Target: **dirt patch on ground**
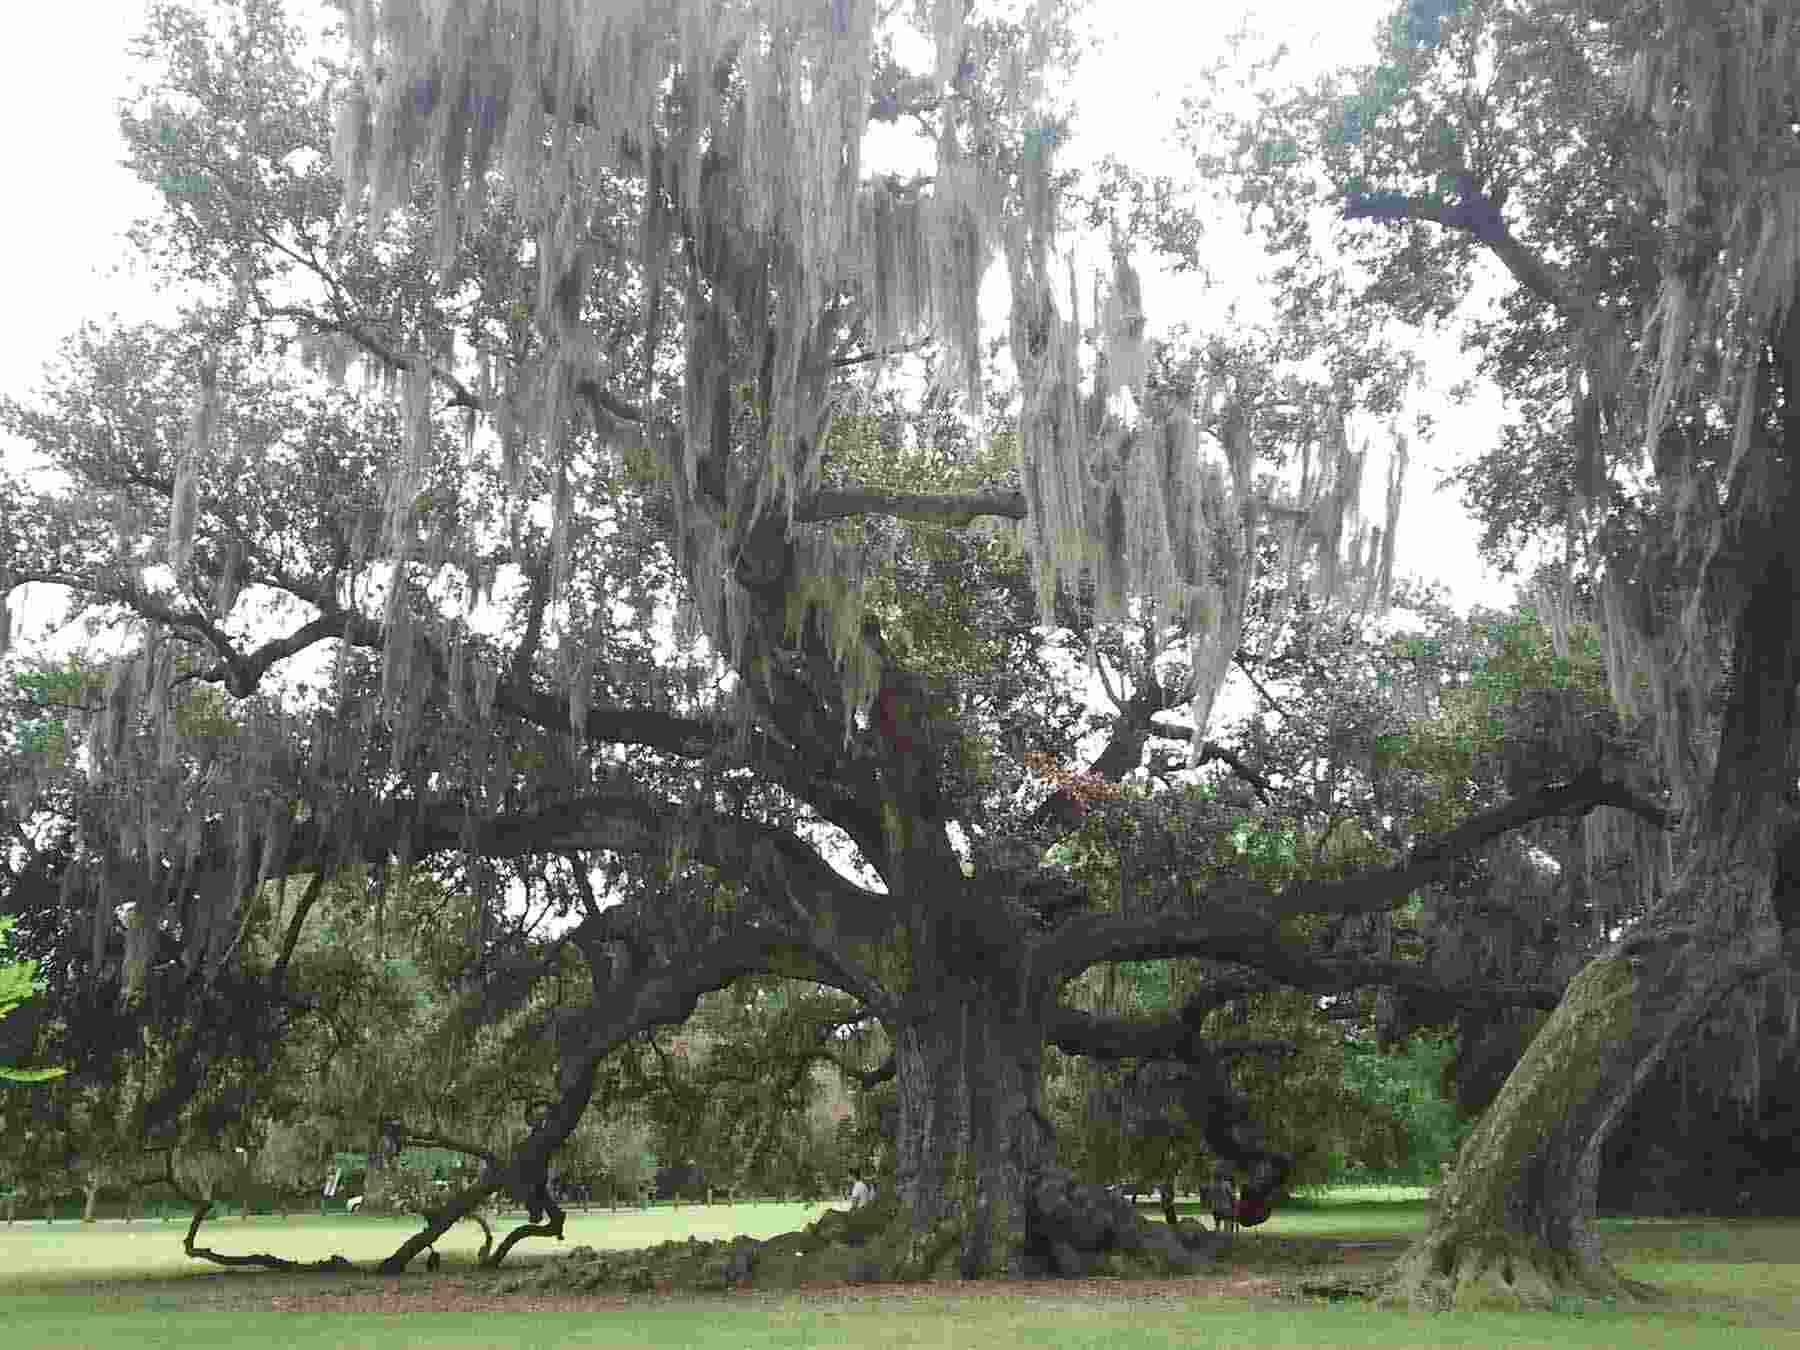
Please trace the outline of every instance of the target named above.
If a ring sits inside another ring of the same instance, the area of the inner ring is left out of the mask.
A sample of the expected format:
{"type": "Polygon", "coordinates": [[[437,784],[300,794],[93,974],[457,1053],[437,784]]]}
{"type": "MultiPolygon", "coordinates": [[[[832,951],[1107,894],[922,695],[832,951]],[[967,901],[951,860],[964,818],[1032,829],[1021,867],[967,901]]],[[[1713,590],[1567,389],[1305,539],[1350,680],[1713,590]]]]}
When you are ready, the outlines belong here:
{"type": "Polygon", "coordinates": [[[1355,1242],[1341,1244],[1337,1260],[1341,1264],[1361,1267],[1387,1264],[1395,1261],[1408,1245],[1407,1240],[1386,1240],[1382,1241],[1355,1242]]]}
{"type": "MultiPolygon", "coordinates": [[[[1154,1280],[1080,1279],[945,1281],[869,1285],[841,1283],[802,1285],[798,1290],[761,1292],[749,1287],[727,1294],[697,1295],[683,1291],[680,1297],[738,1302],[777,1302],[791,1299],[813,1303],[940,1299],[1000,1299],[1051,1302],[1239,1297],[1275,1298],[1279,1282],[1267,1276],[1239,1273],[1154,1280]]],[[[259,1305],[286,1312],[404,1313],[426,1311],[580,1311],[622,1308],[673,1294],[673,1289],[659,1286],[653,1295],[540,1295],[495,1293],[484,1281],[443,1278],[424,1288],[417,1277],[396,1277],[375,1286],[274,1294],[259,1305]]]]}
{"type": "MultiPolygon", "coordinates": [[[[1130,1300],[1245,1298],[1260,1300],[1324,1296],[1307,1287],[1369,1281],[1405,1249],[1405,1239],[1344,1242],[1322,1238],[1240,1239],[1199,1273],[1020,1280],[883,1282],[846,1278],[841,1270],[798,1272],[771,1269],[760,1286],[754,1277],[732,1289],[696,1287],[691,1272],[671,1268],[673,1257],[658,1263],[655,1248],[643,1250],[640,1274],[652,1281],[635,1289],[621,1282],[620,1270],[598,1287],[570,1281],[556,1268],[581,1250],[534,1252],[493,1272],[459,1264],[429,1274],[418,1264],[402,1275],[380,1275],[371,1268],[283,1273],[246,1269],[200,1272],[181,1279],[179,1299],[189,1306],[305,1312],[405,1313],[426,1311],[595,1310],[642,1306],[672,1299],[773,1305],[788,1300],[819,1304],[938,1299],[1010,1299],[1042,1304],[1130,1300]]],[[[172,1290],[166,1281],[109,1283],[110,1295],[152,1293],[165,1298],[172,1290]]],[[[702,1266],[719,1253],[696,1246],[702,1266]]],[[[587,1253],[591,1256],[636,1256],[640,1253],[587,1253]]]]}

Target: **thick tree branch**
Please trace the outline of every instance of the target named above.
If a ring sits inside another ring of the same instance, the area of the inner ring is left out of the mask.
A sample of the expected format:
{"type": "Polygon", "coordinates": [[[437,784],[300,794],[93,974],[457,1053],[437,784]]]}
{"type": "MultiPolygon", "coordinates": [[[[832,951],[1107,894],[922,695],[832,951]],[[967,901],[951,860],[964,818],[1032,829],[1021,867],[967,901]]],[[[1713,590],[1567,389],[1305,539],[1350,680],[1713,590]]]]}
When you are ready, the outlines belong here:
{"type": "MultiPolygon", "coordinates": [[[[785,523],[773,512],[764,512],[737,541],[734,576],[753,608],[742,669],[758,671],[758,678],[744,681],[743,695],[783,754],[778,782],[847,833],[868,862],[878,869],[884,865],[887,840],[883,820],[890,790],[883,777],[892,767],[891,756],[853,752],[844,739],[851,715],[845,706],[840,662],[819,625],[806,622],[790,637],[790,607],[796,588],[796,554],[785,523]]],[[[865,624],[864,641],[870,641],[870,627],[865,624]]]]}
{"type": "MultiPolygon", "coordinates": [[[[1529,822],[1554,815],[1584,813],[1601,805],[1626,809],[1666,829],[1671,815],[1622,784],[1607,780],[1596,768],[1564,786],[1547,788],[1477,815],[1440,838],[1418,846],[1408,863],[1335,881],[1295,883],[1276,895],[1258,883],[1237,878],[1214,886],[1197,902],[1198,913],[1127,916],[1112,914],[1077,916],[1031,945],[1033,967],[1053,978],[1067,977],[1098,961],[1190,956],[1244,962],[1312,988],[1341,988],[1345,979],[1385,984],[1400,982],[1411,968],[1393,963],[1360,963],[1355,969],[1303,956],[1278,938],[1277,926],[1283,919],[1300,915],[1369,913],[1392,907],[1422,886],[1448,878],[1459,858],[1529,822]]],[[[1423,991],[1442,990],[1428,983],[1423,991]]]]}
{"type": "MultiPolygon", "coordinates": [[[[289,578],[283,586],[291,595],[325,612],[288,635],[267,642],[247,653],[238,652],[227,637],[202,615],[175,610],[130,583],[113,584],[63,573],[35,572],[18,575],[20,581],[42,581],[64,586],[121,604],[207,645],[222,658],[217,663],[180,678],[223,684],[234,697],[249,698],[274,666],[324,641],[341,640],[368,651],[384,650],[388,631],[382,623],[337,605],[324,587],[289,578]]],[[[713,722],[647,709],[605,706],[590,709],[581,730],[591,743],[637,744],[686,757],[700,757],[714,750],[724,733],[713,722]]],[[[532,688],[527,680],[514,679],[496,691],[495,707],[552,732],[571,730],[567,701],[532,688]]],[[[441,689],[447,686],[448,672],[440,652],[432,646],[431,670],[441,689]]]]}
{"type": "Polygon", "coordinates": [[[738,978],[770,971],[796,944],[792,934],[772,927],[743,929],[686,951],[679,965],[670,963],[597,993],[593,1003],[564,1025],[558,1095],[504,1165],[427,1217],[425,1229],[406,1240],[379,1268],[384,1273],[396,1273],[495,1190],[503,1187],[514,1196],[552,1214],[551,1225],[517,1230],[494,1254],[489,1264],[497,1264],[515,1241],[531,1235],[560,1236],[560,1213],[548,1202],[547,1175],[549,1159],[576,1128],[591,1099],[598,1067],[602,1059],[646,1030],[686,1022],[703,994],[725,987],[738,978]]]}
{"type": "Polygon", "coordinates": [[[1142,1020],[1097,1014],[1078,1009],[1060,1007],[1054,1010],[1046,1025],[1046,1040],[1066,1053],[1110,1061],[1122,1059],[1176,1059],[1197,1063],[1197,1057],[1242,1054],[1284,1054],[1293,1051],[1292,1041],[1276,1040],[1214,1042],[1195,1036],[1191,1025],[1178,1016],[1142,1020]]]}
{"type": "Polygon", "coordinates": [[[204,643],[224,656],[224,667],[242,660],[228,636],[205,615],[195,610],[178,610],[143,587],[124,577],[107,580],[100,577],[84,577],[53,570],[22,569],[7,573],[8,586],[31,582],[61,586],[121,605],[178,633],[204,643]]]}
{"type": "Polygon", "coordinates": [[[271,316],[298,319],[310,324],[319,331],[335,333],[348,338],[390,369],[410,373],[421,368],[453,391],[447,407],[480,408],[482,403],[472,391],[448,369],[423,354],[401,352],[360,325],[347,320],[327,318],[301,306],[268,306],[264,311],[271,316]]]}
{"type": "Polygon", "coordinates": [[[1172,916],[1125,919],[1115,915],[1076,918],[1051,941],[1056,944],[1070,930],[1079,931],[1088,943],[1083,954],[1072,959],[1076,970],[1099,960],[1151,959],[1155,957],[1198,957],[1252,966],[1277,985],[1324,994],[1385,985],[1447,1007],[1557,1007],[1563,992],[1561,985],[1505,985],[1489,983],[1453,983],[1437,977],[1423,967],[1405,962],[1316,956],[1282,939],[1277,923],[1265,920],[1258,933],[1254,907],[1239,908],[1234,923],[1215,915],[1203,918],[1172,916]]]}
{"type": "Polygon", "coordinates": [[[1284,1056],[1298,1051],[1295,1042],[1281,1038],[1211,1040],[1194,1036],[1193,1024],[1179,1015],[1149,1021],[1097,1014],[1078,1009],[1057,1008],[1048,1023],[1046,1039],[1065,1052],[1107,1061],[1126,1059],[1175,1059],[1192,1064],[1214,1059],[1253,1055],[1284,1056]]]}
{"type": "Polygon", "coordinates": [[[1264,971],[1287,986],[1329,995],[1357,988],[1390,987],[1427,1004],[1451,1010],[1525,1008],[1552,1010],[1559,1004],[1564,992],[1564,985],[1504,984],[1491,982],[1471,983],[1445,981],[1416,964],[1375,959],[1317,958],[1299,956],[1286,949],[1271,950],[1261,964],[1264,971]]]}
{"type": "Polygon", "coordinates": [[[825,1056],[847,1079],[856,1083],[862,1090],[866,1091],[894,1078],[897,1073],[897,1060],[891,1052],[876,1068],[868,1070],[854,1068],[838,1057],[830,1055],[825,1056]]]}
{"type": "Polygon", "coordinates": [[[834,358],[829,364],[833,368],[845,368],[920,350],[930,345],[931,339],[928,338],[890,348],[834,358]]]}
{"type": "Polygon", "coordinates": [[[413,1145],[442,1148],[461,1153],[466,1156],[478,1158],[491,1165],[497,1161],[493,1151],[459,1138],[449,1136],[433,1131],[422,1131],[411,1128],[400,1122],[402,1127],[400,1132],[401,1146],[413,1145]]]}
{"type": "Polygon", "coordinates": [[[789,871],[772,848],[765,844],[758,851],[758,871],[766,873],[765,884],[782,890],[804,929],[812,933],[811,953],[820,966],[831,973],[835,985],[856,997],[875,1016],[891,1020],[898,1012],[898,1002],[857,962],[846,953],[833,938],[829,918],[813,911],[796,894],[789,871]]]}
{"type": "Polygon", "coordinates": [[[583,864],[579,853],[571,853],[564,856],[570,866],[573,880],[587,919],[597,925],[604,922],[603,911],[600,907],[590,879],[583,864]]]}
{"type": "Polygon", "coordinates": [[[802,522],[819,522],[859,515],[873,514],[964,527],[983,515],[1023,521],[1028,511],[1023,493],[1003,491],[961,494],[911,494],[869,489],[823,489],[797,505],[794,518],[802,522]]]}
{"type": "MultiPolygon", "coordinates": [[[[1283,719],[1291,722],[1294,716],[1267,688],[1262,679],[1245,658],[1241,651],[1233,655],[1233,663],[1251,684],[1268,707],[1278,713],[1283,719]]],[[[1192,735],[1191,729],[1188,734],[1192,735]]]]}
{"type": "Polygon", "coordinates": [[[1220,969],[1210,975],[1204,987],[1188,995],[1183,1004],[1179,1015],[1196,1026],[1208,1013],[1237,1001],[1254,995],[1272,992],[1281,988],[1280,982],[1258,969],[1239,966],[1220,969]]]}
{"type": "Polygon", "coordinates": [[[279,992],[283,988],[286,973],[307,917],[323,890],[327,870],[321,866],[316,868],[312,880],[296,905],[295,911],[288,925],[276,962],[270,973],[269,982],[271,990],[279,992]]]}
{"type": "MultiPolygon", "coordinates": [[[[1252,787],[1262,802],[1270,801],[1273,789],[1267,778],[1250,767],[1232,750],[1215,742],[1204,740],[1198,758],[1200,764],[1216,761],[1224,763],[1232,770],[1234,775],[1252,787]]],[[[1155,722],[1151,729],[1154,736],[1192,741],[1194,735],[1193,728],[1166,722],[1155,722]]]]}
{"type": "Polygon", "coordinates": [[[399,811],[366,834],[367,846],[385,858],[400,834],[408,836],[418,854],[469,850],[485,858],[518,857],[526,854],[607,849],[628,853],[654,853],[683,842],[697,858],[749,878],[771,862],[779,864],[787,886],[808,897],[821,921],[849,940],[866,941],[880,937],[891,921],[884,896],[864,890],[841,877],[813,849],[792,834],[737,817],[711,812],[684,813],[627,785],[596,790],[583,797],[527,814],[495,817],[467,828],[460,806],[409,820],[399,811]]]}
{"type": "Polygon", "coordinates": [[[653,955],[651,947],[623,907],[600,910],[592,901],[592,889],[584,877],[579,879],[589,899],[586,903],[590,909],[588,917],[570,933],[570,937],[586,959],[597,990],[611,985],[615,980],[633,978],[649,968],[653,955]],[[612,943],[622,946],[627,954],[624,968],[615,972],[610,961],[603,960],[604,948],[612,943]]]}
{"type": "Polygon", "coordinates": [[[542,640],[543,621],[549,598],[552,568],[548,556],[541,556],[524,569],[529,588],[529,596],[524,634],[511,656],[507,680],[508,690],[516,696],[529,694],[531,690],[531,669],[542,640]]]}
{"type": "Polygon", "coordinates": [[[199,1229],[213,1208],[213,1202],[181,1185],[174,1172],[174,1150],[165,1152],[165,1172],[158,1180],[169,1187],[175,1194],[192,1208],[192,1219],[183,1240],[183,1251],[190,1257],[229,1267],[255,1267],[293,1272],[354,1269],[346,1259],[336,1255],[316,1262],[298,1262],[268,1254],[232,1255],[197,1246],[196,1239],[199,1229]]]}
{"type": "Polygon", "coordinates": [[[1671,813],[1619,782],[1608,780],[1598,768],[1588,770],[1566,785],[1544,788],[1480,813],[1438,838],[1416,845],[1407,864],[1338,881],[1301,883],[1288,887],[1273,901],[1270,913],[1276,918],[1309,913],[1368,913],[1384,908],[1422,886],[1448,878],[1458,859],[1532,821],[1558,815],[1583,814],[1602,805],[1624,809],[1663,830],[1675,824],[1671,813]]]}
{"type": "Polygon", "coordinates": [[[1589,311],[1577,292],[1555,269],[1524,246],[1509,231],[1499,206],[1466,175],[1459,177],[1457,199],[1449,203],[1436,196],[1415,197],[1396,192],[1358,192],[1346,194],[1342,210],[1345,220],[1423,221],[1466,232],[1489,249],[1529,292],[1546,302],[1571,322],[1581,323],[1589,311]]]}

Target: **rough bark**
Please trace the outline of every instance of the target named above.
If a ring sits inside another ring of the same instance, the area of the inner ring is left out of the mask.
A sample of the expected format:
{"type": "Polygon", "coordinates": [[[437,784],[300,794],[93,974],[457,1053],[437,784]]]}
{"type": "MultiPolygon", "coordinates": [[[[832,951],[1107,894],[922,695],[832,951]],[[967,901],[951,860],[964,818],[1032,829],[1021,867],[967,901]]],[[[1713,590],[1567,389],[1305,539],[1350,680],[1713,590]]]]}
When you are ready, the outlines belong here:
{"type": "Polygon", "coordinates": [[[1015,1279],[1024,1274],[1028,1188],[1054,1152],[1053,1134],[1041,1111],[1042,1028],[1033,1021],[1021,1021],[1015,1011],[992,1006],[993,990],[970,986],[965,998],[944,1000],[927,1016],[902,1029],[897,1039],[899,1117],[896,1166],[898,1195],[915,1228],[914,1260],[940,1278],[953,1273],[968,1279],[1003,1272],[1015,1279]]]}
{"type": "Polygon", "coordinates": [[[352,1264],[340,1254],[312,1262],[300,1262],[266,1253],[233,1254],[198,1245],[196,1240],[199,1230],[212,1211],[213,1203],[210,1199],[184,1192],[176,1185],[177,1192],[193,1207],[190,1225],[183,1239],[183,1250],[189,1257],[228,1267],[252,1267],[289,1273],[354,1270],[352,1264]]]}
{"type": "Polygon", "coordinates": [[[1697,862],[1685,879],[1685,892],[1715,915],[1756,914],[1761,897],[1761,918],[1734,926],[1720,921],[1699,928],[1663,921],[1627,935],[1582,971],[1465,1143],[1428,1232],[1390,1272],[1383,1300],[1435,1308],[1549,1307],[1561,1296],[1654,1299],[1655,1290],[1620,1276],[1603,1251],[1594,1220],[1602,1148],[1640,1086],[1711,1009],[1744,984],[1771,969],[1781,952],[1781,935],[1766,907],[1768,860],[1747,849],[1727,866],[1697,862]]]}
{"type": "MultiPolygon", "coordinates": [[[[1119,1256],[1151,1261],[1160,1269],[1192,1269],[1213,1258],[1216,1246],[1202,1235],[1141,1219],[1131,1204],[1098,1186],[1079,1184],[1055,1163],[1055,1131],[1042,1110],[1041,1087],[1048,990],[1031,991],[1018,974],[1023,962],[1002,956],[985,962],[960,961],[957,982],[936,984],[896,1036],[895,1066],[897,1083],[896,1178],[890,1205],[886,1186],[873,1210],[886,1217],[882,1234],[870,1242],[868,1269],[895,1279],[1087,1276],[1119,1256]]],[[[964,934],[963,953],[977,948],[964,934]]]]}
{"type": "Polygon", "coordinates": [[[1172,1179],[1158,1184],[1159,1198],[1167,1225],[1172,1229],[1179,1227],[1179,1218],[1175,1201],[1176,1193],[1176,1182],[1172,1179]]]}

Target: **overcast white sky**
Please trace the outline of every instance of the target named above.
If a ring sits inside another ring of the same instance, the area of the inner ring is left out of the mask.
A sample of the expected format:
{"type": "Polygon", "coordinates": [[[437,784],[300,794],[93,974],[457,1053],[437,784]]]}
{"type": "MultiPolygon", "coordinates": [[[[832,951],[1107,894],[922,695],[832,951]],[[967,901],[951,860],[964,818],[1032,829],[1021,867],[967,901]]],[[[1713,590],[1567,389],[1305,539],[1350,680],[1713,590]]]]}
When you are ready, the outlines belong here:
{"type": "MultiPolygon", "coordinates": [[[[155,210],[154,193],[121,168],[113,102],[129,87],[125,44],[142,27],[143,0],[80,0],[76,4],[19,6],[8,16],[11,41],[0,54],[0,107],[12,132],[8,186],[13,208],[0,219],[0,265],[14,318],[0,330],[0,392],[26,397],[61,339],[85,320],[170,318],[177,297],[157,297],[131,271],[121,234],[132,218],[155,210]]],[[[1177,5],[1164,0],[1101,0],[1094,23],[1115,35],[1109,48],[1089,63],[1076,93],[1081,137],[1150,169],[1179,174],[1186,166],[1156,150],[1191,72],[1219,50],[1219,37],[1235,25],[1243,10],[1234,5],[1177,5]]],[[[1398,570],[1444,580],[1458,603],[1505,603],[1512,589],[1483,573],[1474,553],[1475,528],[1449,494],[1432,495],[1432,484],[1447,467],[1488,446],[1495,422],[1495,408],[1461,412],[1445,406],[1434,443],[1415,446],[1398,546],[1398,570]]],[[[1367,59],[1374,26],[1389,6],[1388,0],[1338,0],[1330,5],[1265,2],[1252,8],[1256,26],[1289,42],[1300,71],[1367,59]]],[[[1157,283],[1146,287],[1154,327],[1179,317],[1210,318],[1225,296],[1186,285],[1157,283]]],[[[1252,277],[1261,262],[1240,230],[1225,230],[1214,243],[1224,276],[1252,277]]],[[[1377,487],[1386,473],[1372,463],[1368,481],[1377,487]]]]}

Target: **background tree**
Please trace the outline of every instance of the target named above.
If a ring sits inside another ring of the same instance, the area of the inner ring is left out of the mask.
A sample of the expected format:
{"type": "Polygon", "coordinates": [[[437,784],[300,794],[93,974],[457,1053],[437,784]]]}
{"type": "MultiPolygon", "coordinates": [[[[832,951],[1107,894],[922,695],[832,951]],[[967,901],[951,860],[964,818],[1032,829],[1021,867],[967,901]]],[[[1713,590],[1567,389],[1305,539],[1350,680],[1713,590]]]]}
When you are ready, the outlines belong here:
{"type": "Polygon", "coordinates": [[[1435,1227],[1397,1269],[1396,1296],[1431,1302],[1545,1302],[1562,1289],[1633,1293],[1606,1262],[1592,1221],[1602,1149],[1642,1082],[1698,1042],[1737,1046],[1738,1056],[1711,1055],[1714,1070],[1752,1090],[1759,1037],[1708,1030],[1754,1026],[1768,997],[1790,998],[1785,842],[1792,830],[1794,640],[1790,493],[1796,365],[1791,179],[1766,169],[1793,156],[1788,68],[1797,36],[1791,17],[1758,7],[1506,5],[1476,3],[1397,9],[1380,62],[1279,107],[1239,145],[1250,199],[1273,214],[1272,236],[1298,259],[1315,247],[1307,207],[1322,175],[1348,226],[1337,237],[1373,265],[1357,301],[1412,321],[1443,317],[1466,291],[1478,252],[1499,262],[1511,287],[1498,316],[1475,327],[1472,345],[1522,413],[1497,448],[1463,473],[1471,504],[1487,514],[1489,549],[1509,558],[1538,530],[1561,537],[1565,579],[1546,598],[1559,659],[1578,620],[1597,623],[1611,694],[1649,746],[1683,828],[1672,844],[1652,835],[1633,840],[1635,895],[1469,1138],[1435,1227]]]}
{"type": "Polygon", "coordinates": [[[275,1208],[284,1219],[297,1200],[303,1203],[321,1197],[326,1178],[332,1173],[332,1149],[310,1122],[283,1121],[271,1123],[254,1154],[250,1165],[256,1178],[269,1186],[275,1208]]]}
{"type": "Polygon", "coordinates": [[[622,1198],[629,1204],[637,1202],[653,1181],[657,1156],[651,1146],[650,1125],[640,1112],[627,1108],[623,1110],[590,1110],[562,1154],[566,1175],[593,1178],[591,1184],[607,1196],[615,1211],[622,1198]]]}

